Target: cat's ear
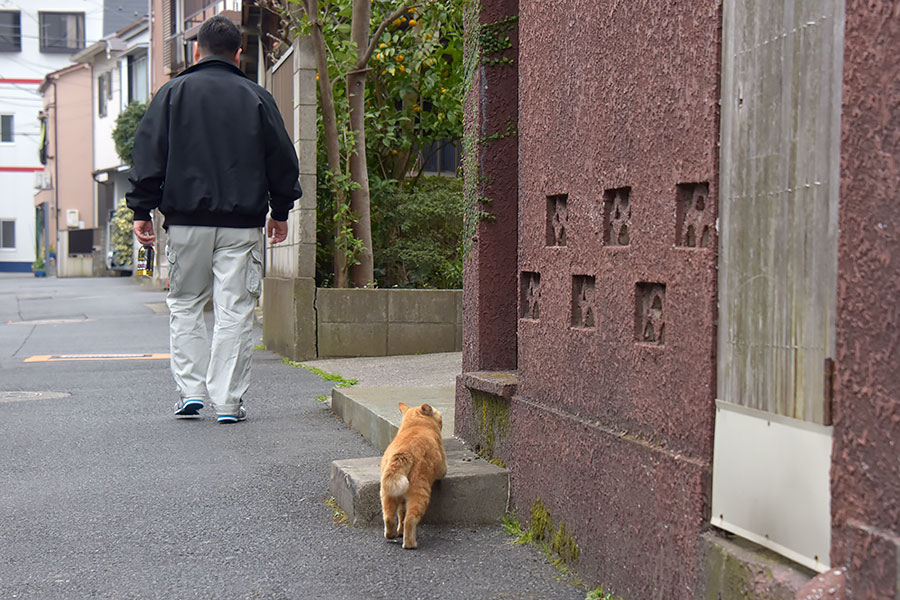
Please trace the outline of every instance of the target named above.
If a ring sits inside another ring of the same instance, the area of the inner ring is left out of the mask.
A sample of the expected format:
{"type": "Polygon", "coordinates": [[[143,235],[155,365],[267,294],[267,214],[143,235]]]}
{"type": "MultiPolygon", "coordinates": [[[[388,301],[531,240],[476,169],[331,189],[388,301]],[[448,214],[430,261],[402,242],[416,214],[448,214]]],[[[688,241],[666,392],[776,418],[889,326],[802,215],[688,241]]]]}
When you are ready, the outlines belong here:
{"type": "Polygon", "coordinates": [[[401,413],[405,415],[405,413],[409,410],[409,406],[403,402],[399,402],[398,405],[401,412],[401,413]]]}
{"type": "Polygon", "coordinates": [[[430,416],[433,414],[433,410],[431,406],[428,404],[422,404],[420,408],[421,409],[421,413],[426,416],[430,416]]]}

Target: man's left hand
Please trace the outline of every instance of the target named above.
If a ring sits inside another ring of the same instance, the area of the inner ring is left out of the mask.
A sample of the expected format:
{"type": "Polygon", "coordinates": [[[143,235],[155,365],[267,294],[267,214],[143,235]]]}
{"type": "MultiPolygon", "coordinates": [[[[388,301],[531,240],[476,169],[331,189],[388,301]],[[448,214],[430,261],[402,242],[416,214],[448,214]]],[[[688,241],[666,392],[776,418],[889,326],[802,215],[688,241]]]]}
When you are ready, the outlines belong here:
{"type": "Polygon", "coordinates": [[[139,242],[143,245],[152,245],[156,239],[152,221],[150,220],[133,220],[133,230],[139,242]]]}

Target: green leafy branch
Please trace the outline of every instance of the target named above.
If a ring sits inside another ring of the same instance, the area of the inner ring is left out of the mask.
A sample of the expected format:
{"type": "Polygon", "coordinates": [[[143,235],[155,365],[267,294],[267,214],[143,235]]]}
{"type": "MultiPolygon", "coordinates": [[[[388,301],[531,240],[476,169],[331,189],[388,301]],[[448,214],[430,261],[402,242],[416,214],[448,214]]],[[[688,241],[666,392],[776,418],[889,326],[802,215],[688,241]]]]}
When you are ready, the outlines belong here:
{"type": "Polygon", "coordinates": [[[477,143],[480,145],[485,145],[493,141],[496,141],[510,137],[516,136],[518,133],[516,127],[516,122],[514,118],[510,117],[507,122],[505,130],[502,132],[496,132],[493,134],[480,138],[477,143]]]}

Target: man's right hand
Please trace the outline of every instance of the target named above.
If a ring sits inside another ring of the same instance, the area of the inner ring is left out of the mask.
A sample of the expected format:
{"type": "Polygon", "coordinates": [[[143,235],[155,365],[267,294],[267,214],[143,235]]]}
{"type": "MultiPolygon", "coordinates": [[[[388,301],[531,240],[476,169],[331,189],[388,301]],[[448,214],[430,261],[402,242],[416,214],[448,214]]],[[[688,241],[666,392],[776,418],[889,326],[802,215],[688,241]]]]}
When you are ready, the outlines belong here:
{"type": "Polygon", "coordinates": [[[150,245],[154,243],[156,239],[155,232],[153,226],[152,220],[135,220],[133,223],[133,230],[139,242],[143,245],[150,245]]]}
{"type": "Polygon", "coordinates": [[[269,217],[266,227],[266,233],[271,244],[276,244],[285,240],[287,236],[288,230],[287,221],[278,221],[269,217]]]}

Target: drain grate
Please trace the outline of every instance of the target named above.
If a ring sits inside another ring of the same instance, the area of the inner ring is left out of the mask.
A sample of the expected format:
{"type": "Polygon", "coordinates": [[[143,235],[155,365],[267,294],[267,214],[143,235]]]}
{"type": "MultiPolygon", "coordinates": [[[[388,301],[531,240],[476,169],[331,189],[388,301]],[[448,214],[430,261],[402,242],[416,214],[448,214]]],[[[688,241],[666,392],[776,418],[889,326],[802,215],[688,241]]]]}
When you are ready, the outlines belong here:
{"type": "Polygon", "coordinates": [[[7,403],[34,400],[49,399],[59,399],[71,396],[70,393],[61,392],[39,391],[0,391],[0,403],[7,403]]]}

